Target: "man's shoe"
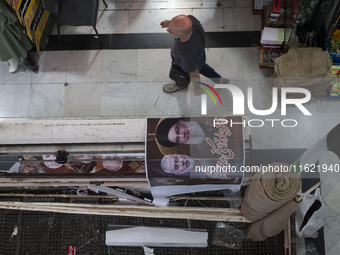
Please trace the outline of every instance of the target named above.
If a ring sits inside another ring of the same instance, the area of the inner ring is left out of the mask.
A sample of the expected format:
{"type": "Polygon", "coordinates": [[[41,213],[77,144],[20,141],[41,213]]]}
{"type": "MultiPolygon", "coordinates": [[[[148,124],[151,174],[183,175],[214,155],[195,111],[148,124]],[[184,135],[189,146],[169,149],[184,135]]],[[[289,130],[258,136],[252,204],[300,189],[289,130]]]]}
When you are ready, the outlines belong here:
{"type": "Polygon", "coordinates": [[[230,84],[230,80],[226,78],[221,77],[219,78],[211,78],[211,81],[212,79],[215,83],[216,84],[230,84]]]}
{"type": "Polygon", "coordinates": [[[37,65],[35,60],[34,59],[30,54],[30,51],[29,53],[28,51],[27,56],[24,60],[25,64],[32,70],[30,71],[37,72],[39,68],[38,69],[38,65],[37,65]]]}
{"type": "Polygon", "coordinates": [[[36,72],[37,72],[39,68],[38,69],[38,65],[31,61],[26,58],[27,59],[24,59],[25,64],[29,67],[31,71],[36,72]]]}
{"type": "Polygon", "coordinates": [[[188,88],[188,86],[180,87],[178,86],[174,83],[168,83],[164,85],[163,86],[163,91],[167,93],[171,93],[175,92],[179,90],[188,88]]]}

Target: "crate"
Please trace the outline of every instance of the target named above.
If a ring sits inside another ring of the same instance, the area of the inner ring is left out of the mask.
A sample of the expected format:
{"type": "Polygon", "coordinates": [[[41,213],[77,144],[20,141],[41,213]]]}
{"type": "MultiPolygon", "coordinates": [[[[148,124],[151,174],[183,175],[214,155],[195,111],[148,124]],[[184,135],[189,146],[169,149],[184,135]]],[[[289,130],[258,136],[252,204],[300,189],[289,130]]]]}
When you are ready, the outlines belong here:
{"type": "MultiPolygon", "coordinates": [[[[333,65],[340,65],[340,53],[332,53],[328,52],[327,48],[328,47],[328,43],[326,40],[325,51],[327,51],[331,57],[332,59],[333,65]]],[[[333,26],[332,32],[331,35],[330,39],[331,38],[332,38],[335,31],[339,29],[340,25],[339,22],[340,16],[339,16],[336,21],[334,25],[333,26]]]]}
{"type": "Polygon", "coordinates": [[[262,46],[259,50],[259,68],[274,68],[274,60],[275,58],[280,56],[281,54],[281,49],[275,49],[271,50],[267,49],[263,49],[262,46]]]}
{"type": "MultiPolygon", "coordinates": [[[[328,52],[332,59],[334,65],[340,65],[340,53],[332,53],[328,52]]],[[[327,52],[327,49],[326,50],[327,52]]]]}
{"type": "Polygon", "coordinates": [[[333,64],[334,65],[340,65],[340,53],[334,53],[328,52],[327,47],[327,41],[326,44],[325,51],[329,53],[328,54],[331,56],[333,64]]]}

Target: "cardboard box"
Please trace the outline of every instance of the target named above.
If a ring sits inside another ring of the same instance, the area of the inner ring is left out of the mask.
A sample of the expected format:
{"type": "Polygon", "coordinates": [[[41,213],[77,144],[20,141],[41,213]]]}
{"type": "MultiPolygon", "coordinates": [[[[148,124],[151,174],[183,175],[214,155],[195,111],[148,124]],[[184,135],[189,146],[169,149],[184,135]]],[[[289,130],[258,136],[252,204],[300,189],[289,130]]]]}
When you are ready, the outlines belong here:
{"type": "Polygon", "coordinates": [[[268,1],[266,0],[253,0],[253,14],[260,14],[260,16],[263,12],[263,8],[268,4],[268,1]]]}
{"type": "Polygon", "coordinates": [[[265,24],[262,26],[266,27],[270,27],[283,28],[285,24],[284,23],[284,19],[285,17],[283,12],[280,16],[279,14],[277,21],[272,21],[271,18],[272,3],[271,2],[266,6],[265,11],[266,9],[265,16],[265,24]]]}

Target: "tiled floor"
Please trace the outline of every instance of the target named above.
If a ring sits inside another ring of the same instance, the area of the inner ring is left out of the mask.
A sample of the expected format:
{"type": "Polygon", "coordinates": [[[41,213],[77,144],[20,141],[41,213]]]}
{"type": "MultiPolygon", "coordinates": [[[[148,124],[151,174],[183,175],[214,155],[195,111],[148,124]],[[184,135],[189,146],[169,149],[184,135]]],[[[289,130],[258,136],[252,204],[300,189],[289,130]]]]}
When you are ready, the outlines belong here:
{"type": "MultiPolygon", "coordinates": [[[[9,74],[7,63],[0,62],[0,120],[23,119],[100,118],[140,118],[170,116],[190,116],[199,115],[199,109],[193,110],[189,101],[194,99],[192,88],[170,95],[162,92],[162,85],[169,80],[168,75],[170,60],[169,49],[135,49],[130,50],[49,51],[41,53],[39,62],[40,70],[38,74],[27,71],[23,64],[17,74],[9,74]]],[[[160,22],[181,13],[195,15],[202,23],[206,31],[246,31],[261,30],[260,17],[252,14],[252,0],[198,1],[180,1],[170,0],[146,1],[106,0],[108,7],[105,11],[101,1],[97,26],[99,33],[155,33],[164,32],[159,26],[160,22]]],[[[295,128],[284,128],[278,124],[274,127],[251,128],[254,149],[307,148],[324,136],[333,127],[340,122],[339,100],[322,97],[305,105],[314,116],[305,116],[297,110],[289,109],[287,118],[299,120],[299,126],[295,128]]],[[[254,89],[254,103],[257,108],[269,108],[271,103],[265,87],[271,82],[272,71],[258,68],[258,49],[254,47],[248,48],[211,48],[206,50],[208,63],[233,84],[238,85],[245,93],[248,86],[254,89]]],[[[340,213],[339,202],[340,189],[338,184],[340,180],[340,173],[321,174],[323,196],[327,207],[326,215],[325,236],[327,255],[334,255],[339,248],[339,217],[340,213]]],[[[65,27],[61,29],[61,34],[94,33],[91,27],[65,27]]],[[[224,115],[231,113],[232,105],[230,94],[220,90],[225,106],[219,114],[224,115]]],[[[321,160],[327,163],[339,164],[339,159],[329,153],[321,160]]],[[[284,119],[277,110],[270,118],[284,119]]],[[[265,119],[265,117],[256,117],[246,110],[248,118],[265,119]]],[[[210,101],[207,109],[212,109],[213,105],[210,101]]],[[[211,83],[208,79],[203,78],[204,82],[211,83]]]]}

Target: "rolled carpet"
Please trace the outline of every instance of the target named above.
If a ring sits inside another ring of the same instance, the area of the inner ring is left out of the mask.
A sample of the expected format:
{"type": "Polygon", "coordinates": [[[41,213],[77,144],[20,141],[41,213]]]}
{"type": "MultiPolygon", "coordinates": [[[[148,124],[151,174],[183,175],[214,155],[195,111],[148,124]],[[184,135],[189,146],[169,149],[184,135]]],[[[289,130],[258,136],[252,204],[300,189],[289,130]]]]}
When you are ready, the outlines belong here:
{"type": "MultiPolygon", "coordinates": [[[[293,200],[299,191],[301,186],[300,174],[288,172],[279,172],[277,173],[271,172],[265,173],[257,173],[252,179],[250,184],[245,192],[245,196],[241,207],[241,211],[244,217],[250,221],[255,222],[264,218],[277,209],[285,204],[289,201],[293,200]]],[[[270,166],[279,166],[283,165],[289,167],[286,163],[274,163],[270,166]]]]}

